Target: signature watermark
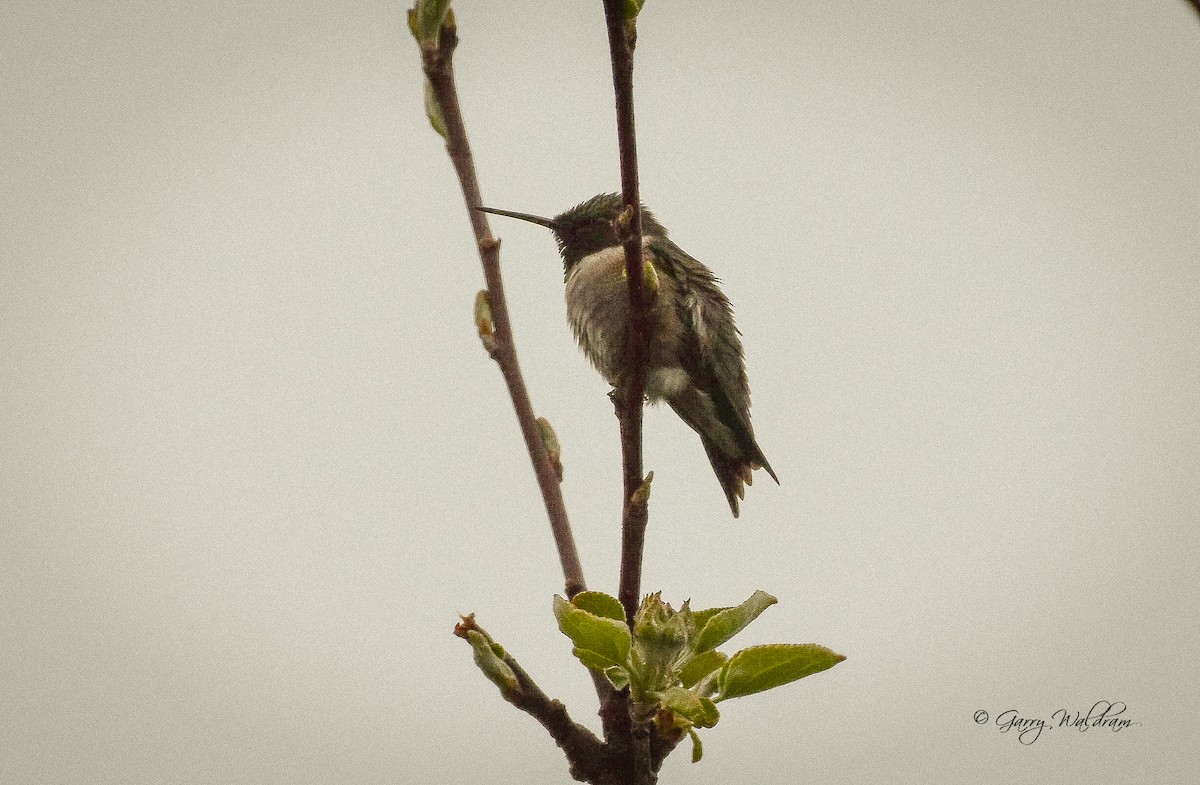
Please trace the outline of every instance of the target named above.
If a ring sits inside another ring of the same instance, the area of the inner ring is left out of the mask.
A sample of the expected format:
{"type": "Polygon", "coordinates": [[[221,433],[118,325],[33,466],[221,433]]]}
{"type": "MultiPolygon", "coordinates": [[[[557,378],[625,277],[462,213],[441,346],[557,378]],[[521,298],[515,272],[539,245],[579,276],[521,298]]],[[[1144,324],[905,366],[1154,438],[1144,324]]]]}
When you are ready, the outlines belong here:
{"type": "Polygon", "coordinates": [[[1013,734],[1020,743],[1027,746],[1033,744],[1047,732],[1057,728],[1062,728],[1083,732],[1093,729],[1116,733],[1123,731],[1139,723],[1127,717],[1127,705],[1123,702],[1102,700],[1096,702],[1085,711],[1062,708],[1056,710],[1048,718],[1022,715],[1018,709],[1012,708],[1003,710],[993,715],[981,708],[973,714],[973,721],[980,726],[993,725],[1003,734],[1013,734]]]}

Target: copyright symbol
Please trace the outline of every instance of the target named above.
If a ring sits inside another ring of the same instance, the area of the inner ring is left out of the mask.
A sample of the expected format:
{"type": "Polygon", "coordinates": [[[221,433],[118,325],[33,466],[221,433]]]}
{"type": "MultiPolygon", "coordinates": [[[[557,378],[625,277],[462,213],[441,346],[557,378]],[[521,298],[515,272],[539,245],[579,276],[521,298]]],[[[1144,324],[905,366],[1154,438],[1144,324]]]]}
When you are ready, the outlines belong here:
{"type": "Polygon", "coordinates": [[[984,724],[988,722],[989,716],[986,711],[981,709],[975,712],[973,716],[974,720],[977,724],[984,724]]]}

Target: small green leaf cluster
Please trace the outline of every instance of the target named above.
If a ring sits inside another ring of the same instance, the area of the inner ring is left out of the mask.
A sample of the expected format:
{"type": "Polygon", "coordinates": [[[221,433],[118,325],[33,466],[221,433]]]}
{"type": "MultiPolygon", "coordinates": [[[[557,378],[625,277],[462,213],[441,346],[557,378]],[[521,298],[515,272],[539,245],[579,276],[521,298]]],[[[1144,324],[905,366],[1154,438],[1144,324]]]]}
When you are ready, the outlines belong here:
{"type": "Polygon", "coordinates": [[[569,601],[556,595],[553,608],[561,631],[573,641],[575,656],[589,668],[602,672],[616,689],[628,688],[639,720],[654,720],[660,732],[686,731],[694,741],[693,760],[699,760],[703,750],[694,729],[713,727],[719,719],[718,702],[771,689],[827,669],[845,657],[817,644],[770,644],[743,649],[730,657],[716,650],[777,601],[775,597],[759,590],[738,606],[692,611],[687,602],[676,612],[657,593],[646,596],[635,616],[632,631],[626,622],[623,607],[617,599],[600,592],[582,592],[569,601]]]}
{"type": "Polygon", "coordinates": [[[510,699],[515,694],[520,692],[520,684],[514,671],[503,659],[505,653],[502,647],[496,643],[484,632],[476,628],[464,630],[465,636],[473,648],[475,662],[489,680],[498,686],[506,699],[510,699]]]}
{"type": "Polygon", "coordinates": [[[415,7],[409,10],[407,19],[411,34],[423,46],[436,47],[442,26],[449,19],[453,25],[453,18],[450,8],[451,0],[416,0],[415,7]]]}

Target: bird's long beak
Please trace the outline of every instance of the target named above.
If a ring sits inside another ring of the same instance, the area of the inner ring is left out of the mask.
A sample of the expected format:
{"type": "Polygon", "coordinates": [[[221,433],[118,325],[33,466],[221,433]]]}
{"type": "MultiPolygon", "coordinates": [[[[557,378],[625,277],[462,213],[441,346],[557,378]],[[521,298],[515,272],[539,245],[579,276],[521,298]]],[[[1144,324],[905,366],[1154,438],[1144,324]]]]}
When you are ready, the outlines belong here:
{"type": "Polygon", "coordinates": [[[530,214],[485,207],[479,207],[475,209],[483,212],[513,218],[537,224],[552,229],[556,229],[556,224],[553,219],[543,217],[530,214]]]}

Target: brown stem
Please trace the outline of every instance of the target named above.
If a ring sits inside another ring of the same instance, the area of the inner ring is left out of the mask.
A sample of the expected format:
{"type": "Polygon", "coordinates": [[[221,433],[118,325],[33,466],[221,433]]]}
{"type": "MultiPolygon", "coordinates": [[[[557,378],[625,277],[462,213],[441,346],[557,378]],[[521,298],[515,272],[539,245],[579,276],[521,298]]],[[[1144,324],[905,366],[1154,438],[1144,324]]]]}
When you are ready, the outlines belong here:
{"type": "MultiPolygon", "coordinates": [[[[648,519],[647,494],[643,491],[642,430],[647,357],[651,325],[645,282],[633,95],[633,55],[637,31],[632,20],[625,22],[625,0],[603,0],[614,86],[622,194],[625,211],[617,222],[618,235],[624,247],[631,316],[626,347],[627,372],[616,398],[622,447],[624,491],[621,562],[618,597],[624,608],[627,621],[632,628],[639,601],[645,534],[648,519]]],[[[653,764],[650,740],[652,731],[647,723],[634,721],[629,715],[632,705],[626,692],[621,695],[629,722],[625,733],[608,735],[608,743],[621,752],[621,764],[628,784],[651,785],[657,781],[656,768],[653,764]]]]}
{"type": "Polygon", "coordinates": [[[452,57],[457,41],[455,28],[450,23],[442,25],[437,46],[422,46],[423,68],[440,106],[445,125],[447,152],[457,173],[480,254],[494,324],[495,356],[506,384],[535,473],[549,519],[564,576],[566,595],[571,597],[586,589],[585,579],[569,523],[559,481],[540,432],[520,369],[499,264],[499,241],[491,234],[485,214],[476,209],[482,204],[476,172],[454,81],[452,57]]]}
{"type": "MultiPolygon", "coordinates": [[[[572,720],[565,706],[557,700],[551,699],[508,652],[504,651],[501,658],[514,674],[518,685],[516,690],[501,690],[505,699],[538,721],[548,732],[567,757],[573,778],[585,782],[602,783],[610,781],[612,767],[609,752],[603,742],[588,729],[572,720]]],[[[473,613],[455,627],[454,633],[466,640],[468,631],[477,631],[486,636],[490,644],[492,640],[482,628],[477,625],[473,613]]]]}
{"type": "Polygon", "coordinates": [[[623,0],[603,0],[612,66],[616,109],[622,195],[627,210],[619,224],[620,237],[624,245],[631,312],[631,321],[626,350],[628,372],[617,398],[623,461],[624,499],[622,530],[622,550],[619,596],[631,625],[639,602],[642,558],[647,517],[645,505],[633,502],[634,496],[643,483],[642,448],[642,420],[647,348],[650,329],[649,314],[644,276],[632,77],[635,36],[632,26],[625,27],[623,0]]]}

